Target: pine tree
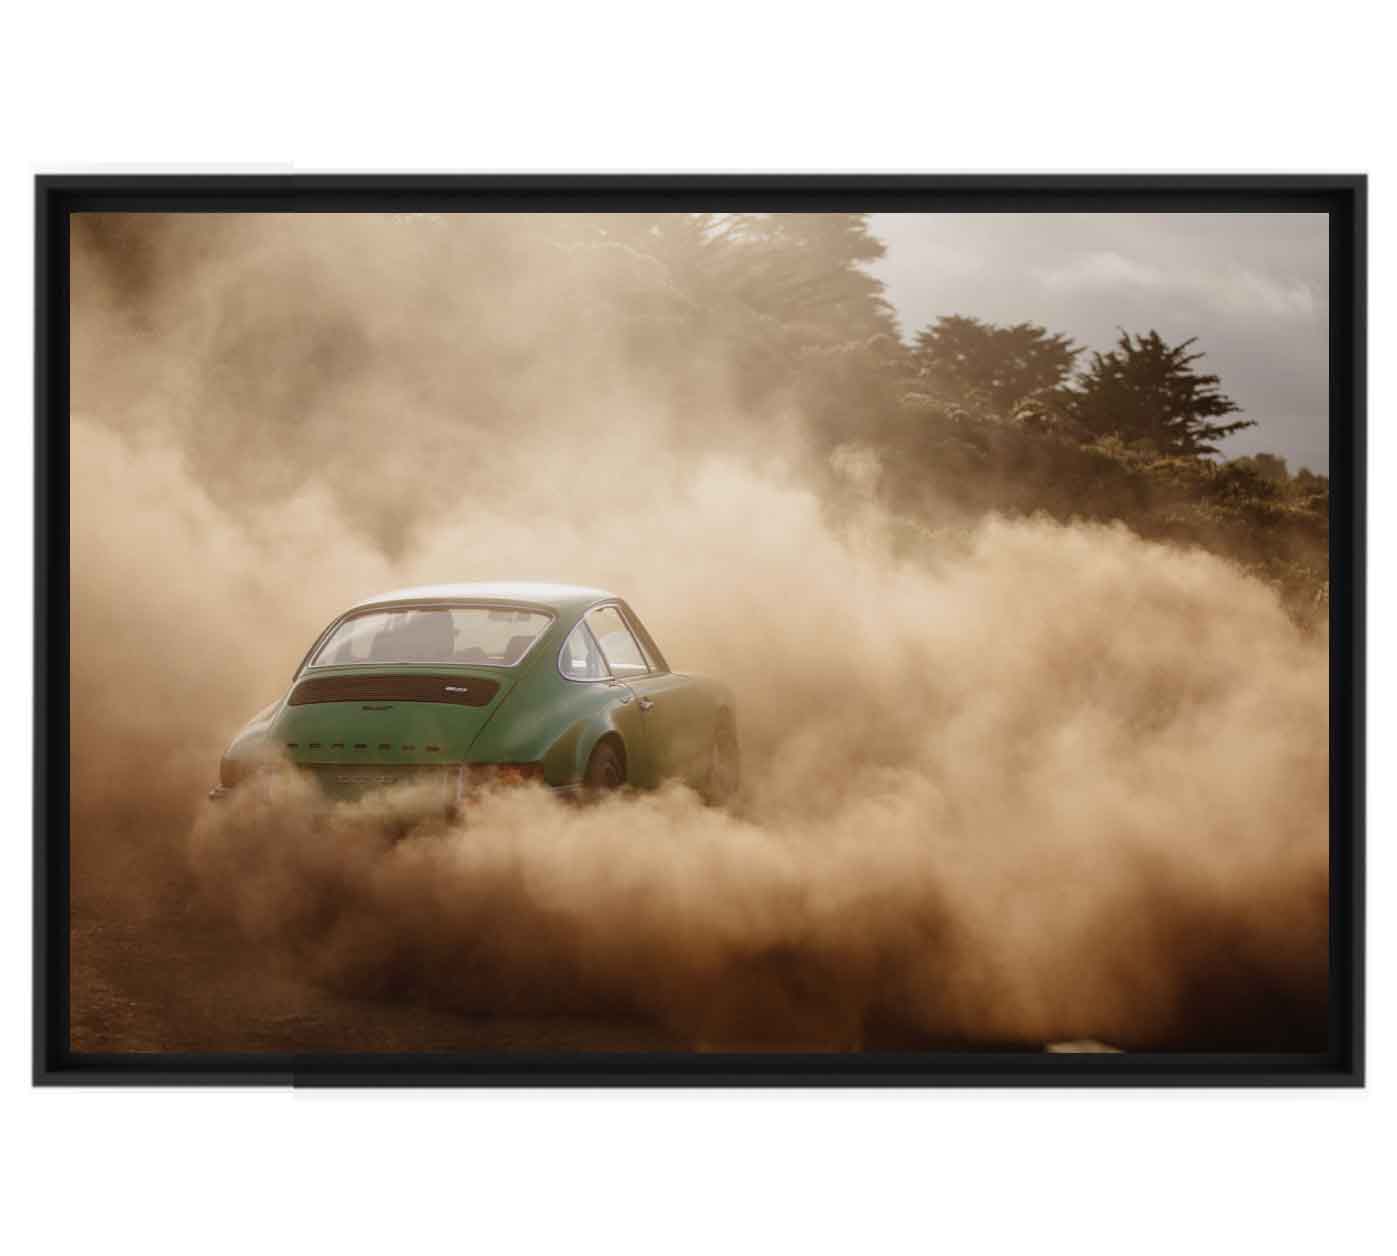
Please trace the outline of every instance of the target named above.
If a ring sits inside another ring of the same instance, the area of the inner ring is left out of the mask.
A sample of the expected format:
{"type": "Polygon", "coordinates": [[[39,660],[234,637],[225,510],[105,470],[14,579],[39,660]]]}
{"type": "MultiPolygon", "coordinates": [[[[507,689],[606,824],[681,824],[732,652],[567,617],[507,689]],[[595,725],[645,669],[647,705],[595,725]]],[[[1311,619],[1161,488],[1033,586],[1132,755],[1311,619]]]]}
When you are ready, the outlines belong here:
{"type": "Polygon", "coordinates": [[[1067,412],[1093,436],[1116,435],[1128,442],[1147,441],[1163,456],[1194,456],[1219,453],[1214,442],[1255,424],[1254,420],[1215,421],[1240,412],[1240,406],[1219,390],[1219,376],[1197,372],[1192,365],[1205,355],[1189,351],[1196,337],[1170,347],[1154,329],[1142,336],[1122,331],[1115,349],[1105,353],[1094,352],[1090,367],[1063,399],[1067,412]]]}
{"type": "Polygon", "coordinates": [[[1007,417],[1024,402],[1048,400],[1064,385],[1081,350],[1065,335],[1049,334],[1043,327],[1027,322],[1005,327],[974,318],[956,315],[942,317],[917,335],[913,359],[919,375],[933,395],[970,409],[1007,417]]]}

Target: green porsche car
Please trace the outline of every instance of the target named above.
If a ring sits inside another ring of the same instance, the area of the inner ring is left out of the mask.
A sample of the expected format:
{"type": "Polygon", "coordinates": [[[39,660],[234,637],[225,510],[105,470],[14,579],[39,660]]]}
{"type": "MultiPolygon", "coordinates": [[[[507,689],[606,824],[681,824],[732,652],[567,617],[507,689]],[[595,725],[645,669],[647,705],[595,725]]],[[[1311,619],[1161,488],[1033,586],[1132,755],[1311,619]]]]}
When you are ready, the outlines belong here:
{"type": "Polygon", "coordinates": [[[601,589],[531,583],[424,586],[385,594],[355,605],[330,623],[304,656],[288,692],[249,721],[226,750],[211,798],[218,799],[260,770],[289,764],[311,775],[331,799],[355,799],[373,789],[423,777],[439,780],[448,805],[459,805],[477,787],[492,782],[538,782],[564,795],[599,794],[626,786],[653,788],[668,780],[684,780],[714,804],[727,801],[737,790],[740,773],[735,704],[731,690],[717,681],[672,670],[656,642],[624,600],[601,589]]]}

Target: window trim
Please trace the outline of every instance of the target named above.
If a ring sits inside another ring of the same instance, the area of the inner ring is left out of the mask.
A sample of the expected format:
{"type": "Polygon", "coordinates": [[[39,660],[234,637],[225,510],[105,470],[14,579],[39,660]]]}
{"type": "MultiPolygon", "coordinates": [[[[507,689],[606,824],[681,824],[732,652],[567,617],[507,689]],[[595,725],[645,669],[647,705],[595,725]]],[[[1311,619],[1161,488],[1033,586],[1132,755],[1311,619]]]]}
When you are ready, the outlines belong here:
{"type": "Polygon", "coordinates": [[[557,621],[557,613],[551,609],[537,604],[481,599],[423,599],[403,602],[387,602],[354,607],[337,617],[320,635],[308,650],[296,672],[297,678],[308,671],[334,668],[449,667],[454,666],[500,670],[512,670],[521,666],[557,621]],[[433,662],[389,661],[371,661],[336,663],[316,663],[312,662],[338,629],[349,620],[369,615],[421,609],[498,609],[524,611],[546,617],[548,622],[514,663],[501,663],[485,661],[455,662],[447,660],[433,662]]]}
{"type": "Polygon", "coordinates": [[[615,607],[635,640],[647,665],[647,672],[636,676],[656,677],[673,674],[666,659],[649,633],[640,623],[636,615],[623,600],[614,597],[604,599],[586,607],[580,614],[573,628],[569,630],[559,648],[556,660],[557,670],[564,680],[577,684],[595,684],[599,683],[624,684],[626,679],[614,675],[604,652],[587,622],[587,617],[594,611],[608,607],[615,607]],[[579,624],[587,632],[607,669],[607,677],[590,680],[569,676],[563,665],[563,654],[568,638],[579,624]]]}
{"type": "Polygon", "coordinates": [[[560,644],[556,659],[557,670],[564,680],[576,684],[610,684],[621,683],[611,670],[609,662],[605,654],[586,620],[591,608],[581,614],[574,626],[567,633],[560,644]],[[580,627],[591,640],[592,645],[606,670],[606,675],[601,677],[581,677],[570,675],[564,666],[563,660],[570,638],[580,627]]]}
{"type": "Polygon", "coordinates": [[[658,645],[632,609],[624,601],[617,599],[616,603],[641,648],[642,654],[650,665],[649,675],[658,676],[672,674],[672,670],[658,645]]]}
{"type": "Polygon", "coordinates": [[[629,679],[641,679],[659,674],[653,666],[649,654],[626,611],[625,605],[616,599],[609,599],[589,607],[584,611],[580,621],[587,624],[587,629],[598,649],[612,677],[621,683],[626,683],[627,677],[617,676],[588,620],[594,612],[609,609],[615,609],[623,625],[631,637],[641,658],[645,663],[645,671],[632,674],[629,679]]]}

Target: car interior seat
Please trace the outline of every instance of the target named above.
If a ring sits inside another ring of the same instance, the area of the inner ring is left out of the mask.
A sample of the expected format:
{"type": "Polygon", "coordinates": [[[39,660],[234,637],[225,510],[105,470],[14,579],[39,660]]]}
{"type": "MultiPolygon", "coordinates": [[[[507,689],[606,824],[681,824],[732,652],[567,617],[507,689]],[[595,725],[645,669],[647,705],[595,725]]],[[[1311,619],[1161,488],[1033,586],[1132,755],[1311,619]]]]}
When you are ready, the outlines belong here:
{"type": "Polygon", "coordinates": [[[402,626],[381,635],[374,642],[373,655],[374,659],[422,662],[450,660],[453,654],[455,635],[452,617],[448,611],[424,611],[413,613],[402,626]]]}

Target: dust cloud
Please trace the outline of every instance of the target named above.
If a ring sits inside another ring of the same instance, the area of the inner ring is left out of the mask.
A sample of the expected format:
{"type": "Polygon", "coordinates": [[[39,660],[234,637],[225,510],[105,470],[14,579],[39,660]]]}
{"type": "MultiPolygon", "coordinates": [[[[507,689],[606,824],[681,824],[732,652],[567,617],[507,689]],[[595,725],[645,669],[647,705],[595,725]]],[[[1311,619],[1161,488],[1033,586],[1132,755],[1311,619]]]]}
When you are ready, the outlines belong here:
{"type": "Polygon", "coordinates": [[[667,279],[644,254],[565,218],[192,216],[92,219],[74,229],[72,478],[73,898],[134,909],[192,897],[330,988],[490,1012],[614,1009],[654,1017],[695,1046],[859,1046],[877,1022],[943,1042],[1028,1044],[1091,1037],[1131,1047],[1322,1047],[1326,1016],[1328,842],[1327,640],[1296,628],[1271,590],[1215,556],[1143,542],[1123,528],[986,517],[932,530],[888,513],[877,491],[885,450],[852,442],[824,448],[778,396],[748,410],[733,380],[726,327],[676,353],[665,333],[667,279]],[[678,669],[715,674],[737,688],[746,786],[730,811],[708,808],[682,787],[575,809],[531,789],[490,795],[457,826],[423,815],[410,789],[327,810],[296,780],[268,779],[214,812],[201,804],[224,744],[249,715],[283,691],[313,635],[350,601],[402,584],[505,578],[594,583],[627,596],[678,669]]]}

